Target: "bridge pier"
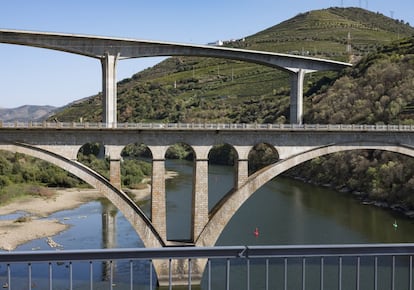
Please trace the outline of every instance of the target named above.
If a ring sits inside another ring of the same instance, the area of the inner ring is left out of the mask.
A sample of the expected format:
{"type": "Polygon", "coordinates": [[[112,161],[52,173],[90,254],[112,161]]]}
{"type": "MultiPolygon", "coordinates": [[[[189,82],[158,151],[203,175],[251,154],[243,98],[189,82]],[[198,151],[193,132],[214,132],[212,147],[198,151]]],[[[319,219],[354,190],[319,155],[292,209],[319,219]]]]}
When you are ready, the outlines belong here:
{"type": "Polygon", "coordinates": [[[190,261],[186,259],[157,260],[153,260],[155,272],[157,273],[158,283],[160,287],[166,287],[170,285],[169,274],[171,270],[171,277],[172,281],[171,286],[180,286],[187,285],[189,279],[188,275],[189,271],[189,263],[191,263],[191,277],[192,285],[200,285],[207,261],[207,259],[191,259],[190,261]]]}
{"type": "Polygon", "coordinates": [[[202,230],[208,221],[208,159],[196,159],[194,166],[194,174],[192,206],[192,239],[194,243],[199,236],[202,230]]]}
{"type": "Polygon", "coordinates": [[[237,155],[237,160],[235,160],[235,171],[236,171],[234,183],[234,188],[237,189],[241,187],[246,181],[248,178],[248,157],[249,153],[252,148],[252,146],[234,146],[235,151],[236,149],[237,155]]]}
{"type": "Polygon", "coordinates": [[[121,160],[119,159],[110,159],[110,183],[118,189],[120,190],[122,189],[121,174],[121,160]]]}
{"type": "Polygon", "coordinates": [[[307,71],[303,69],[299,69],[298,71],[292,72],[291,77],[291,81],[290,104],[290,124],[302,124],[303,120],[303,89],[304,77],[307,71]]]}
{"type": "Polygon", "coordinates": [[[106,157],[109,157],[109,180],[112,185],[117,189],[120,190],[122,189],[121,170],[121,154],[123,147],[124,146],[122,146],[105,145],[104,149],[104,153],[106,157]]]}
{"type": "Polygon", "coordinates": [[[236,177],[234,181],[234,188],[238,189],[239,188],[245,183],[248,178],[248,159],[238,159],[235,164],[236,175],[234,176],[236,177]]]}
{"type": "Polygon", "coordinates": [[[117,94],[116,73],[116,69],[117,61],[120,55],[119,54],[111,54],[107,52],[101,57],[102,71],[103,76],[102,81],[103,89],[102,87],[103,117],[103,122],[106,123],[107,127],[112,128],[116,127],[117,121],[117,94]]]}
{"type": "Polygon", "coordinates": [[[165,179],[165,159],[153,159],[152,163],[151,198],[151,219],[152,223],[162,239],[165,241],[167,240],[167,234],[166,221],[167,223],[166,214],[166,202],[165,179]]]}

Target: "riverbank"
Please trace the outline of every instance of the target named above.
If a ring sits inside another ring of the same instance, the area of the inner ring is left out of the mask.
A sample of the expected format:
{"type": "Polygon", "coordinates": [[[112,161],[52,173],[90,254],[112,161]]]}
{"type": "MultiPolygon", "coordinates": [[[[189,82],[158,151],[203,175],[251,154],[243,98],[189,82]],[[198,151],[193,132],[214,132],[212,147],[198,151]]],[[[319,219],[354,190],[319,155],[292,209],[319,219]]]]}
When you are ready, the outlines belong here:
{"type": "Polygon", "coordinates": [[[81,189],[66,189],[62,190],[57,190],[55,195],[49,198],[35,197],[28,196],[0,207],[0,216],[10,215],[14,213],[22,213],[18,218],[0,220],[0,249],[9,251],[13,250],[20,245],[35,239],[46,238],[57,234],[68,229],[69,225],[62,223],[55,219],[47,219],[46,217],[53,213],[64,210],[77,208],[84,203],[98,199],[101,195],[97,190],[81,189]]]}
{"type": "MultiPolygon", "coordinates": [[[[92,189],[81,189],[74,188],[70,189],[63,189],[57,190],[53,196],[49,198],[28,196],[17,200],[0,207],[0,216],[7,216],[18,212],[20,217],[0,220],[0,249],[8,251],[14,250],[20,245],[36,239],[44,238],[47,243],[47,238],[58,234],[68,229],[70,226],[55,219],[48,219],[47,217],[56,212],[73,209],[78,207],[88,202],[96,200],[103,197],[98,190],[92,189]]],[[[133,197],[134,201],[141,202],[150,199],[151,193],[151,187],[148,180],[144,181],[142,189],[132,190],[127,190],[133,197]]],[[[169,170],[166,174],[166,179],[174,178],[178,173],[169,170]]]]}
{"type": "Polygon", "coordinates": [[[399,203],[391,203],[384,200],[380,200],[372,199],[368,193],[363,192],[353,191],[350,189],[345,187],[341,188],[337,188],[331,184],[321,184],[313,182],[304,178],[299,177],[295,176],[288,176],[288,178],[292,178],[295,180],[300,181],[304,183],[309,184],[320,187],[328,188],[342,193],[348,194],[359,200],[361,204],[365,205],[378,207],[381,208],[392,211],[408,218],[414,218],[414,209],[403,204],[399,203]]]}

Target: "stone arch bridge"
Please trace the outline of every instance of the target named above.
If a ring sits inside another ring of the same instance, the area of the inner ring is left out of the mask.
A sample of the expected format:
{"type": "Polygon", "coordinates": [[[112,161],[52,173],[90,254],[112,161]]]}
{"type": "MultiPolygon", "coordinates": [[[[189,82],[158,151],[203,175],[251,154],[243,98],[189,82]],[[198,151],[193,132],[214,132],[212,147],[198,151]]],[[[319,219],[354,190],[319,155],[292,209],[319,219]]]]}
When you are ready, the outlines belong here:
{"type": "MultiPolygon", "coordinates": [[[[191,244],[197,246],[214,246],[221,233],[231,218],[241,206],[254,192],[273,178],[290,168],[316,157],[340,151],[363,149],[379,149],[414,156],[414,126],[321,125],[225,124],[118,124],[117,128],[107,128],[106,124],[64,123],[22,123],[4,124],[0,123],[0,150],[22,153],[48,161],[72,173],[96,188],[122,212],[140,237],[146,247],[161,247],[177,245],[177,242],[167,241],[165,175],[165,153],[170,146],[179,143],[189,144],[195,153],[192,197],[191,244]],[[151,217],[146,216],[136,204],[122,191],[120,181],[121,153],[126,144],[146,144],[152,153],[152,172],[151,217]],[[222,144],[232,145],[237,155],[235,162],[235,186],[209,212],[208,205],[208,156],[212,146],[222,144]],[[105,146],[105,152],[110,161],[110,181],[77,161],[77,153],[85,143],[99,142],[105,146]],[[248,176],[248,154],[254,146],[262,142],[275,148],[280,160],[248,176]]],[[[170,267],[167,262],[156,262],[155,267],[160,284],[166,281],[170,267]]],[[[179,260],[172,264],[172,272],[178,284],[185,280],[181,274],[186,272],[179,260]]],[[[205,265],[205,260],[194,260],[193,277],[201,278],[205,265]]]]}
{"type": "Polygon", "coordinates": [[[174,244],[167,240],[165,184],[165,153],[170,146],[179,143],[189,144],[195,153],[193,184],[192,230],[191,243],[197,246],[213,246],[229,220],[242,204],[258,189],[273,178],[290,168],[316,157],[340,151],[362,149],[379,149],[414,156],[414,127],[408,126],[317,125],[278,125],[234,124],[230,125],[208,124],[119,124],[118,128],[105,128],[105,124],[90,125],[84,124],[41,123],[37,125],[2,124],[0,128],[0,149],[9,151],[22,153],[48,161],[72,173],[98,189],[122,211],[139,235],[146,247],[160,247],[174,244]],[[152,177],[151,216],[147,217],[121,189],[120,178],[121,153],[125,146],[133,143],[146,144],[152,153],[152,177]],[[212,146],[222,144],[232,145],[237,155],[235,162],[235,181],[233,189],[209,212],[208,207],[208,157],[212,146]],[[110,181],[88,168],[77,161],[78,151],[85,143],[99,142],[105,146],[105,152],[110,161],[110,181]],[[248,176],[248,154],[254,146],[263,142],[275,148],[279,156],[279,161],[248,176]]]}

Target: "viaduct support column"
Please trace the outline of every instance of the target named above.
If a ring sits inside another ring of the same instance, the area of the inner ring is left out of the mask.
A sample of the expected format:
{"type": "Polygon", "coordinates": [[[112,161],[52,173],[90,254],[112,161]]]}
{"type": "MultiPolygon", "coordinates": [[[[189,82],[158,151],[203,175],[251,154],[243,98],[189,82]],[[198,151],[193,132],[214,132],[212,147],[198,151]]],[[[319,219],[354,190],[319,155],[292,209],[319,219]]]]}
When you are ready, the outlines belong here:
{"type": "Polygon", "coordinates": [[[290,105],[290,124],[302,124],[303,118],[303,88],[304,78],[306,71],[303,69],[299,69],[298,71],[291,74],[291,82],[290,105]]]}
{"type": "Polygon", "coordinates": [[[105,53],[104,57],[101,60],[103,76],[102,82],[103,86],[102,90],[103,96],[103,122],[110,128],[116,127],[117,119],[117,98],[116,75],[116,67],[119,54],[114,55],[114,54],[105,53]]]}

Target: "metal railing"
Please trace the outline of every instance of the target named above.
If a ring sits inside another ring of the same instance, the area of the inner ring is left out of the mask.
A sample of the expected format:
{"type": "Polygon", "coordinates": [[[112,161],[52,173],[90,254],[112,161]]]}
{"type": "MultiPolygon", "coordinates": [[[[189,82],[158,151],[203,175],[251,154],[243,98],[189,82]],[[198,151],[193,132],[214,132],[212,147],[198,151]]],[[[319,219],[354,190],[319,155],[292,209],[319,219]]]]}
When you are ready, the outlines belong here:
{"type": "MultiPolygon", "coordinates": [[[[414,244],[363,244],[361,245],[318,245],[296,246],[246,246],[201,248],[197,247],[179,247],[152,249],[139,248],[132,249],[82,250],[76,251],[70,250],[60,251],[4,252],[0,253],[0,281],[5,281],[2,288],[9,289],[90,289],[154,289],[156,285],[153,261],[161,259],[169,261],[170,268],[173,259],[184,259],[188,266],[188,273],[180,273],[185,279],[188,289],[194,287],[191,274],[193,260],[199,258],[208,259],[201,284],[202,289],[309,289],[398,289],[413,290],[413,266],[414,244]],[[43,272],[37,269],[43,267],[43,272]]],[[[171,270],[170,272],[168,289],[172,289],[171,270]]]]}
{"type": "Polygon", "coordinates": [[[229,130],[276,130],[301,131],[305,130],[316,131],[414,131],[414,125],[378,125],[340,124],[279,124],[237,123],[119,123],[112,125],[104,123],[92,122],[8,122],[4,122],[0,121],[0,128],[23,129],[119,129],[142,130],[229,130]]]}

